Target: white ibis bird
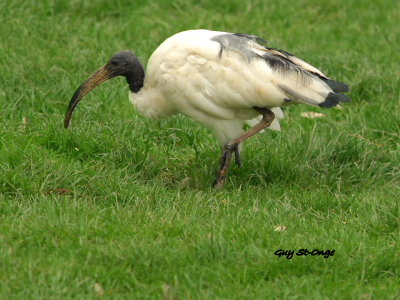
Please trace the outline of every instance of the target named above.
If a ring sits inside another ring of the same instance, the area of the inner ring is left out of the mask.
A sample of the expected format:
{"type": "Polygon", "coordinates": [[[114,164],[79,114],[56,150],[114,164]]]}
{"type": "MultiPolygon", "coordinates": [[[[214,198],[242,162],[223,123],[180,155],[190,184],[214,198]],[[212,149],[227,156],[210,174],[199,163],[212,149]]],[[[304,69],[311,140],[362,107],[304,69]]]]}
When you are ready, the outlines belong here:
{"type": "Polygon", "coordinates": [[[341,92],[349,92],[349,87],[344,83],[332,80],[316,68],[287,52],[267,47],[266,41],[253,35],[201,30],[190,30],[175,34],[160,45],[151,56],[148,62],[146,74],[142,65],[134,53],[125,50],[115,53],[106,64],[87,79],[77,90],[70,101],[64,121],[65,129],[69,126],[73,111],[81,99],[98,85],[113,77],[124,76],[129,84],[131,102],[135,105],[139,113],[151,118],[158,118],[180,113],[187,116],[212,129],[221,145],[224,145],[220,167],[214,184],[216,188],[223,188],[233,152],[237,164],[240,165],[240,143],[267,127],[279,130],[279,120],[283,115],[280,107],[294,103],[301,103],[326,108],[335,107],[341,102],[347,102],[351,100],[341,92]],[[243,127],[246,123],[253,127],[245,133],[243,127]]]}

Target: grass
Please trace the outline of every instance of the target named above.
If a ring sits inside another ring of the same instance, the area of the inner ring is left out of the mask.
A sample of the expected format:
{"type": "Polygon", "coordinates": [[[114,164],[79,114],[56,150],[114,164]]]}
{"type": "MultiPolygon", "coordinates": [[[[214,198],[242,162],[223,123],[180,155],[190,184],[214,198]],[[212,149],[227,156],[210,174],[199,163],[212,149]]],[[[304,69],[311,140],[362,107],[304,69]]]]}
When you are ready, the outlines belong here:
{"type": "Polygon", "coordinates": [[[396,46],[399,42],[399,7],[396,1],[278,1],[113,1],[12,1],[0,3],[0,244],[0,299],[95,299],[99,297],[118,299],[396,299],[400,296],[399,205],[399,56],[396,46]],[[119,49],[133,49],[144,62],[163,40],[174,33],[188,28],[204,28],[256,34],[267,39],[271,46],[287,50],[310,62],[334,78],[350,83],[352,102],[342,110],[325,110],[304,106],[288,107],[281,133],[267,132],[246,142],[243,168],[232,168],[226,188],[217,192],[211,188],[220,151],[210,131],[181,116],[158,121],[147,120],[137,114],[127,99],[128,90],[124,81],[115,79],[89,95],[77,109],[72,130],[63,130],[62,121],[70,97],[79,84],[119,49]],[[290,260],[273,255],[277,249],[335,249],[333,257],[297,256],[290,260]],[[326,117],[318,119],[301,118],[303,111],[324,112],[326,117]],[[286,231],[275,231],[276,226],[286,226],[286,231]]]}

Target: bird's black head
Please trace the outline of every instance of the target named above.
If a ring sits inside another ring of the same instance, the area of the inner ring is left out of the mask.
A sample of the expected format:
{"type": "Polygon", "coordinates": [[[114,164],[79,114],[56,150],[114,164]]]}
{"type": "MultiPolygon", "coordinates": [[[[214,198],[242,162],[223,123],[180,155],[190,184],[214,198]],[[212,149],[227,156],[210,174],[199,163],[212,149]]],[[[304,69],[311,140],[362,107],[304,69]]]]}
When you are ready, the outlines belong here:
{"type": "Polygon", "coordinates": [[[110,74],[112,77],[119,76],[125,76],[131,73],[135,72],[139,64],[141,67],[141,63],[132,51],[124,50],[118,52],[112,56],[105,66],[106,69],[109,70],[110,74]]]}
{"type": "Polygon", "coordinates": [[[118,52],[112,56],[105,66],[101,68],[89,77],[75,92],[69,104],[65,118],[64,123],[65,128],[67,128],[72,117],[72,114],[79,101],[94,88],[104,82],[116,76],[124,76],[126,79],[132,92],[137,93],[143,86],[145,74],[144,69],[138,58],[130,51],[125,50],[118,52]]]}
{"type": "Polygon", "coordinates": [[[131,91],[136,93],[140,90],[143,85],[143,82],[145,74],[144,69],[141,63],[134,53],[128,50],[120,51],[113,55],[104,68],[109,71],[111,77],[121,76],[125,76],[128,83],[131,91]]]}

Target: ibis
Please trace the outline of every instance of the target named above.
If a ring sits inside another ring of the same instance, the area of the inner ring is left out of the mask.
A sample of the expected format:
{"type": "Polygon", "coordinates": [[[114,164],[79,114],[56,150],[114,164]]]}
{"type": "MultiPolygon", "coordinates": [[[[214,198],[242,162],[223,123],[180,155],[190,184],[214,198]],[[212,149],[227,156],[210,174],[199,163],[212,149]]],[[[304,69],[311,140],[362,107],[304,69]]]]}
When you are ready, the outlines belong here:
{"type": "Polygon", "coordinates": [[[140,114],[150,118],[161,118],[180,113],[211,129],[222,147],[222,153],[219,169],[213,185],[217,188],[223,188],[233,155],[237,164],[241,165],[240,153],[243,141],[266,128],[280,130],[279,120],[284,116],[280,107],[300,103],[327,108],[338,107],[341,102],[351,101],[344,93],[349,91],[349,87],[344,83],[330,79],[319,70],[306,62],[287,52],[269,47],[266,41],[254,35],[203,30],[188,30],[174,35],[165,40],[154,52],[149,59],[146,72],[142,64],[133,52],[125,50],[115,53],[106,64],[79,86],[69,103],[63,126],[68,129],[74,110],[82,98],[97,86],[111,78],[119,76],[125,77],[130,89],[130,100],[140,114]],[[248,131],[243,130],[246,123],[251,127],[248,131]]]}

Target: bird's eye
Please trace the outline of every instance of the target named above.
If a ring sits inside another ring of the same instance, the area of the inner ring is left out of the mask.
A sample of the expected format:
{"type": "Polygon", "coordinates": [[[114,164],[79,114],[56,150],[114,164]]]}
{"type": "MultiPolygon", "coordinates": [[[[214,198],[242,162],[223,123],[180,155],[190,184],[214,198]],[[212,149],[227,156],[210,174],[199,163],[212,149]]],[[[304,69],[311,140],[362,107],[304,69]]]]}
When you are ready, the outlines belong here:
{"type": "Polygon", "coordinates": [[[118,63],[116,60],[112,60],[111,63],[111,65],[115,66],[119,64],[118,63]]]}

